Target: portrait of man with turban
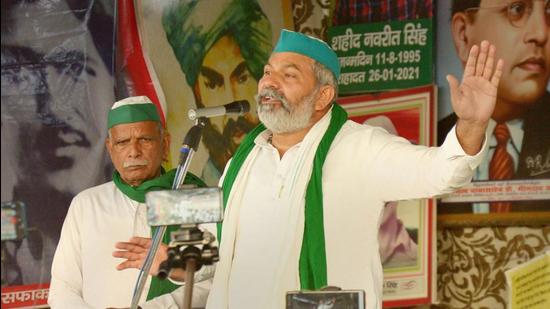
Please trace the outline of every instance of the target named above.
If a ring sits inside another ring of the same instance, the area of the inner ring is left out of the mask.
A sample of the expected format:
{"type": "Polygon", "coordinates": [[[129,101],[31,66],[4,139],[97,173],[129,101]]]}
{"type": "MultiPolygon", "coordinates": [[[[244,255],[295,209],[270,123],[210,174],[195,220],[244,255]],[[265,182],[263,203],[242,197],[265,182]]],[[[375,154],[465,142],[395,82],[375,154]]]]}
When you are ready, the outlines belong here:
{"type": "MultiPolygon", "coordinates": [[[[244,115],[236,117],[225,116],[208,119],[202,141],[208,152],[209,157],[201,173],[201,177],[210,185],[216,184],[227,162],[244,137],[258,122],[254,97],[259,79],[263,73],[263,68],[272,49],[272,32],[271,23],[257,1],[237,0],[229,0],[213,3],[209,1],[176,1],[171,5],[165,7],[162,14],[162,23],[166,36],[188,84],[192,88],[196,108],[219,106],[238,100],[247,100],[251,106],[251,111],[244,115]]],[[[178,130],[185,118],[174,123],[168,123],[170,130],[178,130]]]]}

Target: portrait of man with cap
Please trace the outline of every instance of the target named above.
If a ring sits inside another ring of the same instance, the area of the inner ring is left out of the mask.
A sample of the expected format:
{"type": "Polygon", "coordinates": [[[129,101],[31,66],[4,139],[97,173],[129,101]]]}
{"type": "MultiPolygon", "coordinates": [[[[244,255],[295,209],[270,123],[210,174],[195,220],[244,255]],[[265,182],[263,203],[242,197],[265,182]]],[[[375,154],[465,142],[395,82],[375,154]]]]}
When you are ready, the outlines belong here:
{"type": "Polygon", "coordinates": [[[347,113],[334,101],[337,94],[337,82],[340,71],[338,58],[325,42],[293,31],[282,30],[278,42],[265,66],[258,85],[257,108],[261,123],[246,136],[224,171],[223,183],[225,215],[223,225],[218,228],[220,255],[206,308],[284,308],[285,292],[296,290],[317,290],[327,285],[366,291],[367,309],[381,308],[383,275],[378,240],[378,235],[383,207],[387,201],[423,198],[450,192],[468,183],[486,148],[485,129],[495,103],[496,91],[502,71],[502,61],[495,59],[495,48],[486,41],[472,48],[465,76],[461,83],[449,75],[453,106],[460,119],[440,148],[415,145],[380,128],[359,124],[347,119],[347,113]]]}
{"type": "MultiPolygon", "coordinates": [[[[163,9],[162,23],[166,36],[188,84],[192,89],[196,108],[219,106],[239,100],[248,100],[252,107],[250,112],[242,116],[236,117],[225,116],[208,119],[202,141],[208,152],[209,158],[202,171],[201,177],[210,185],[216,185],[227,162],[246,134],[259,123],[253,102],[257,83],[262,74],[262,70],[272,48],[272,32],[271,23],[257,1],[241,0],[226,0],[222,1],[175,1],[163,9]]],[[[168,127],[171,132],[183,130],[183,122],[187,119],[178,119],[172,122],[169,118],[168,127]]],[[[177,103],[168,102],[168,109],[180,109],[188,107],[177,103]]]]}
{"type": "MultiPolygon", "coordinates": [[[[115,242],[130,239],[137,241],[150,237],[151,232],[146,219],[145,193],[149,191],[171,189],[176,170],[166,172],[161,165],[167,158],[170,140],[170,136],[163,127],[156,106],[145,96],[127,98],[114,104],[108,115],[108,137],[105,144],[115,168],[112,181],[85,190],[76,195],[72,201],[63,225],[60,240],[55,253],[52,268],[52,276],[48,302],[52,308],[87,308],[128,307],[132,298],[132,288],[137,280],[138,270],[134,269],[119,271],[121,261],[120,256],[113,254],[115,242]]],[[[174,290],[177,286],[167,281],[161,281],[154,278],[148,280],[144,295],[148,300],[174,290]]],[[[185,182],[203,186],[202,181],[188,172],[185,182]]]]}

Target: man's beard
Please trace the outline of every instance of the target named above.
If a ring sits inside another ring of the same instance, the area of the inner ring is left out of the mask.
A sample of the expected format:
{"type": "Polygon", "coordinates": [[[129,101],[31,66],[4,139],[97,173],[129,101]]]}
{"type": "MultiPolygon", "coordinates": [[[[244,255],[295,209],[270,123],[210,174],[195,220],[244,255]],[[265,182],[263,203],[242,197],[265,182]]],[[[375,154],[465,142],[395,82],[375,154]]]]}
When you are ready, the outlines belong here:
{"type": "Polygon", "coordinates": [[[235,120],[230,118],[223,129],[223,134],[217,126],[213,126],[211,122],[208,120],[203,132],[203,142],[209,153],[210,158],[215,167],[221,174],[228,160],[232,157],[242,138],[238,138],[252,130],[257,125],[244,117],[240,116],[235,120]]]}
{"type": "Polygon", "coordinates": [[[290,103],[284,94],[272,88],[263,88],[256,97],[256,101],[258,105],[258,113],[260,121],[270,130],[274,133],[288,133],[298,131],[308,127],[310,124],[315,109],[314,100],[318,90],[313,91],[312,93],[304,97],[297,103],[290,103]],[[279,100],[281,103],[280,108],[270,104],[262,104],[261,99],[268,96],[272,99],[279,100]]]}

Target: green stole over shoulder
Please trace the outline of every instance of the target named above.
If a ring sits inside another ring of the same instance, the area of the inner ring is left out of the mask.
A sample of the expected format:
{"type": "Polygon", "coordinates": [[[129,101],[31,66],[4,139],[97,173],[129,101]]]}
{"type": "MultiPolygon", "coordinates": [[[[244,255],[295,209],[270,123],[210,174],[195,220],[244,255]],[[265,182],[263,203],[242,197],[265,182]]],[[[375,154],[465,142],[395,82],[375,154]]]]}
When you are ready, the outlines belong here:
{"type": "MultiPolygon", "coordinates": [[[[347,114],[343,108],[337,104],[333,104],[329,125],[317,148],[313,162],[312,173],[306,190],[305,205],[305,214],[304,230],[299,265],[300,284],[302,290],[314,290],[319,289],[327,285],[327,273],[323,215],[322,168],[331,145],[336,135],[347,120],[347,114]]],[[[254,141],[259,134],[266,130],[264,125],[260,124],[247,135],[237,150],[226,173],[223,183],[223,201],[225,209],[232,188],[236,178],[243,164],[255,145],[254,141]]],[[[221,222],[218,226],[218,238],[221,242],[221,222]]]]}
{"type": "MultiPolygon", "coordinates": [[[[121,178],[119,173],[115,170],[113,173],[113,180],[118,189],[131,199],[140,203],[145,203],[145,195],[147,192],[161,190],[171,190],[173,181],[175,176],[176,169],[173,169],[165,173],[163,168],[161,170],[161,176],[144,182],[140,185],[136,187],[133,187],[124,182],[121,178]]],[[[154,276],[153,275],[147,298],[147,300],[172,292],[180,286],[174,284],[168,280],[161,280],[154,276]]],[[[186,184],[194,184],[200,187],[206,187],[205,183],[199,178],[191,173],[187,172],[184,182],[186,184]]],[[[173,226],[168,226],[166,231],[163,236],[163,243],[168,244],[170,240],[170,233],[179,227],[175,225],[173,226]]],[[[152,234],[154,233],[153,226],[152,229],[152,234]]]]}

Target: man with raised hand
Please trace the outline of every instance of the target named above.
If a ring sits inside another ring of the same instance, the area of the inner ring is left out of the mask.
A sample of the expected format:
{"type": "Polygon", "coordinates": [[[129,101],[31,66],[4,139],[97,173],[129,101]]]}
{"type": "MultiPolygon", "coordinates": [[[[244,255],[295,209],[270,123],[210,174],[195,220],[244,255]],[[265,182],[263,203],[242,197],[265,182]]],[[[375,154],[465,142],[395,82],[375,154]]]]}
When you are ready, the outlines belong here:
{"type": "Polygon", "coordinates": [[[286,290],[318,289],[328,284],[348,289],[366,290],[368,308],[381,308],[383,275],[377,238],[383,205],[388,201],[423,198],[449,192],[469,182],[481,158],[488,121],[494,107],[503,62],[494,60],[495,48],[486,42],[472,48],[462,83],[449,75],[453,107],[460,119],[440,148],[412,145],[404,139],[387,133],[383,129],[360,125],[348,120],[346,112],[335,102],[340,67],[336,54],[322,41],[299,33],[283,30],[258,85],[258,112],[262,125],[251,131],[233,157],[224,174],[223,185],[226,213],[221,234],[220,258],[208,302],[208,308],[280,308],[284,306],[286,290]]]}
{"type": "MultiPolygon", "coordinates": [[[[217,230],[221,237],[220,256],[206,308],[284,308],[286,291],[299,290],[317,290],[327,285],[366,291],[367,309],[382,308],[383,271],[379,252],[378,235],[384,204],[389,201],[423,198],[450,192],[468,183],[485,150],[485,131],[495,104],[497,88],[503,64],[494,58],[495,48],[486,41],[472,47],[462,82],[449,75],[453,108],[460,118],[440,148],[413,145],[403,138],[388,133],[384,129],[360,124],[347,120],[347,113],[335,102],[340,71],[338,58],[325,42],[299,33],[283,30],[259,82],[257,100],[259,117],[262,123],[248,134],[226,167],[222,180],[225,211],[223,226],[217,230]]],[[[140,258],[135,252],[131,258],[140,258]]]]}

